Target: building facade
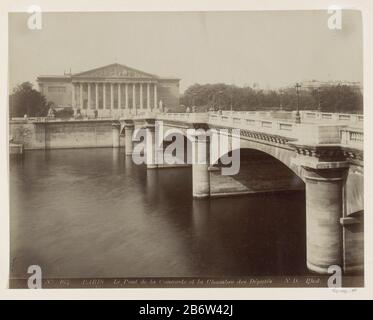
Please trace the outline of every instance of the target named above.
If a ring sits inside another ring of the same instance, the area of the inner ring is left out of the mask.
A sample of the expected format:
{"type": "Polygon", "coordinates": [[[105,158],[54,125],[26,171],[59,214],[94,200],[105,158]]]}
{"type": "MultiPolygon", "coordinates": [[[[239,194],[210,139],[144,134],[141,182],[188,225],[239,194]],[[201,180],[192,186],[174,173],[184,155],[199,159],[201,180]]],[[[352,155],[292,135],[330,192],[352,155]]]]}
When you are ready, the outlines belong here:
{"type": "Polygon", "coordinates": [[[322,81],[312,80],[308,80],[306,81],[302,81],[301,84],[303,88],[314,89],[319,89],[324,87],[341,86],[348,86],[357,92],[363,93],[363,87],[361,83],[360,82],[346,81],[322,81]]]}
{"type": "Polygon", "coordinates": [[[58,76],[41,76],[37,79],[40,92],[45,95],[47,100],[53,102],[57,108],[73,108],[75,114],[80,114],[84,116],[119,116],[127,114],[138,114],[144,112],[156,112],[164,110],[176,110],[179,106],[179,83],[180,79],[174,78],[164,78],[138,70],[116,63],[110,65],[75,74],[58,76]]]}

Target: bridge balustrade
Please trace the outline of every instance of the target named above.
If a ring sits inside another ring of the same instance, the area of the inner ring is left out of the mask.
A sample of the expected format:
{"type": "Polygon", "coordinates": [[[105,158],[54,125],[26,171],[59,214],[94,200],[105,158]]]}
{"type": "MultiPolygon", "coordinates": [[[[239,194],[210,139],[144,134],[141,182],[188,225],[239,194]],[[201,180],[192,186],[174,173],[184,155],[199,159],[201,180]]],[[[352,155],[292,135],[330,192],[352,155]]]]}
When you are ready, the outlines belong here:
{"type": "Polygon", "coordinates": [[[288,131],[286,132],[292,131],[294,124],[289,122],[284,121],[261,119],[257,117],[252,117],[248,115],[243,114],[240,118],[236,116],[221,115],[215,114],[209,114],[209,123],[216,125],[229,126],[238,128],[251,130],[258,131],[266,131],[272,133],[275,131],[288,131]],[[265,129],[272,129],[268,130],[265,129]]]}
{"type": "Polygon", "coordinates": [[[279,119],[272,120],[260,118],[256,113],[254,116],[248,114],[240,113],[241,117],[237,117],[237,114],[231,113],[226,113],[222,115],[218,114],[209,114],[209,124],[224,127],[228,127],[280,136],[297,140],[301,143],[314,144],[340,144],[342,139],[347,146],[347,144],[361,150],[363,146],[363,132],[362,128],[356,128],[352,129],[342,122],[334,123],[327,122],[315,123],[303,123],[297,124],[293,122],[277,120],[279,119]]]}
{"type": "Polygon", "coordinates": [[[362,123],[363,121],[364,116],[359,114],[334,113],[319,112],[305,111],[301,111],[301,120],[304,121],[314,121],[318,122],[322,121],[322,122],[326,121],[345,122],[357,124],[362,123]]]}
{"type": "MultiPolygon", "coordinates": [[[[335,113],[327,112],[322,112],[306,110],[301,110],[300,113],[302,122],[328,122],[345,122],[361,124],[363,121],[364,116],[360,114],[335,113]]],[[[222,115],[233,115],[233,114],[245,116],[248,115],[258,118],[272,118],[295,121],[295,111],[222,111],[222,115]]]]}
{"type": "Polygon", "coordinates": [[[350,147],[359,149],[363,149],[364,136],[363,133],[362,129],[358,128],[348,128],[350,127],[342,129],[340,131],[341,144],[350,147]]]}
{"type": "MultiPolygon", "coordinates": [[[[304,143],[313,144],[341,144],[361,149],[363,148],[363,115],[339,113],[330,113],[302,110],[301,115],[303,119],[300,124],[295,123],[292,119],[281,119],[278,115],[271,117],[275,113],[271,111],[224,111],[220,113],[215,112],[203,113],[173,113],[134,115],[130,116],[130,119],[154,118],[158,120],[169,120],[188,123],[204,123],[212,125],[230,128],[234,128],[284,137],[304,143]]],[[[97,121],[110,120],[110,117],[100,118],[63,119],[40,117],[31,117],[29,118],[13,118],[12,121],[25,123],[40,122],[97,121]]],[[[288,115],[295,113],[293,112],[280,111],[288,115]]],[[[122,118],[118,120],[128,119],[122,118]]]]}

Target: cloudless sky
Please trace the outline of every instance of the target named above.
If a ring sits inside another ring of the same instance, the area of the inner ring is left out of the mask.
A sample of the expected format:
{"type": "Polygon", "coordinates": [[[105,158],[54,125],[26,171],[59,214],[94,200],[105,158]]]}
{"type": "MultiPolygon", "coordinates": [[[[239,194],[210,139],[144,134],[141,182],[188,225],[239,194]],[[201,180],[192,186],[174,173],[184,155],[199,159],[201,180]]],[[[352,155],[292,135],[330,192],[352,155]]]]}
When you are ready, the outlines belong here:
{"type": "Polygon", "coordinates": [[[116,62],[161,76],[169,76],[181,78],[181,91],[195,83],[212,83],[221,82],[252,86],[255,81],[264,89],[291,85],[297,81],[316,79],[322,81],[334,80],[357,81],[362,82],[363,73],[362,58],[362,29],[360,11],[344,11],[342,15],[342,30],[330,30],[327,23],[330,16],[326,11],[257,11],[247,12],[236,12],[135,13],[42,13],[42,30],[29,30],[27,26],[28,13],[13,13],[9,15],[9,71],[10,91],[16,85],[24,81],[36,82],[36,77],[40,75],[59,75],[70,70],[75,73],[84,71],[116,62]]]}

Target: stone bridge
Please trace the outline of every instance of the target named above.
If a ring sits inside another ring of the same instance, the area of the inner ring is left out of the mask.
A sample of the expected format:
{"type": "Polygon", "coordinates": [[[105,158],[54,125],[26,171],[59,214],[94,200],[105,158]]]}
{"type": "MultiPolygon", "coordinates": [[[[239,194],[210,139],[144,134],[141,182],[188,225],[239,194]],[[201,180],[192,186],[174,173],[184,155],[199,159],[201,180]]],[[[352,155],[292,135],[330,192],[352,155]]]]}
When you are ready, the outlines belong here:
{"type": "MultiPolygon", "coordinates": [[[[126,139],[126,154],[132,154],[134,143],[132,139],[135,129],[146,128],[150,138],[146,143],[156,143],[155,126],[157,121],[162,121],[165,130],[178,128],[185,136],[188,129],[227,129],[228,135],[232,137],[234,129],[240,129],[240,149],[256,150],[276,159],[294,173],[304,186],[306,198],[307,265],[310,270],[319,273],[327,273],[330,265],[339,265],[348,273],[357,272],[363,269],[363,214],[364,210],[363,191],[363,116],[320,113],[314,112],[302,112],[302,120],[300,124],[294,122],[288,113],[277,117],[270,113],[246,112],[226,112],[222,113],[187,113],[159,114],[155,116],[140,115],[119,120],[113,127],[114,146],[119,146],[119,136],[123,129],[126,139]]],[[[221,180],[212,177],[220,169],[208,162],[202,164],[193,162],[193,197],[198,198],[205,198],[213,195],[212,191],[221,180]]],[[[202,131],[192,137],[191,141],[193,154],[198,156],[198,150],[210,150],[210,140],[208,134],[202,131]]],[[[159,167],[155,161],[158,145],[150,149],[153,154],[146,154],[148,169],[155,169],[159,167]]],[[[260,160],[255,166],[262,165],[260,160]]],[[[229,189],[224,195],[230,195],[229,189]]],[[[238,194],[233,189],[231,194],[238,194]]]]}
{"type": "Polygon", "coordinates": [[[129,114],[123,118],[79,119],[60,120],[48,119],[14,119],[10,121],[10,133],[13,143],[23,144],[26,149],[44,149],[82,147],[119,147],[124,145],[126,154],[131,156],[139,144],[143,144],[147,167],[153,170],[166,166],[157,163],[157,154],[160,148],[156,136],[156,124],[161,120],[165,131],[178,130],[183,136],[187,136],[186,147],[190,147],[194,158],[200,158],[200,150],[209,151],[212,141],[206,129],[225,129],[224,134],[230,139],[238,137],[240,142],[238,147],[231,142],[229,152],[239,148],[241,152],[241,165],[239,174],[224,177],[221,173],[222,167],[217,163],[208,161],[204,163],[192,162],[193,186],[193,197],[200,198],[221,195],[227,196],[268,190],[268,186],[262,183],[265,179],[271,185],[279,185],[279,181],[291,181],[290,185],[282,182],[280,190],[292,189],[294,185],[305,190],[306,208],[307,265],[310,270],[319,273],[328,273],[328,268],[332,265],[340,265],[345,273],[361,272],[364,264],[363,230],[364,210],[363,187],[364,183],[363,140],[363,115],[322,113],[310,111],[301,111],[301,123],[295,123],[293,112],[233,112],[211,113],[148,113],[133,115],[129,114]],[[146,128],[147,140],[142,142],[133,139],[139,128],[146,128]],[[189,129],[202,129],[190,137],[187,133],[189,129]],[[238,136],[235,129],[239,129],[238,136]]]}

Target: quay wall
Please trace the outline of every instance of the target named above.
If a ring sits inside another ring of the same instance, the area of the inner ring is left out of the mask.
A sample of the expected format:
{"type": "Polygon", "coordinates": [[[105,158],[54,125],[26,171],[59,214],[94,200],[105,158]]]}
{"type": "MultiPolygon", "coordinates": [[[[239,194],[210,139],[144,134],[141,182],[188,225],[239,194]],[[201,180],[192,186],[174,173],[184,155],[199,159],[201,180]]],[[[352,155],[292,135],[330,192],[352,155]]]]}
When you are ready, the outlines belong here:
{"type": "MultiPolygon", "coordinates": [[[[76,148],[103,147],[113,147],[112,121],[108,120],[86,121],[57,121],[41,122],[19,121],[10,121],[9,135],[12,143],[23,144],[25,150],[40,149],[76,148]]],[[[124,137],[121,140],[121,145],[123,145],[124,137]]]]}

